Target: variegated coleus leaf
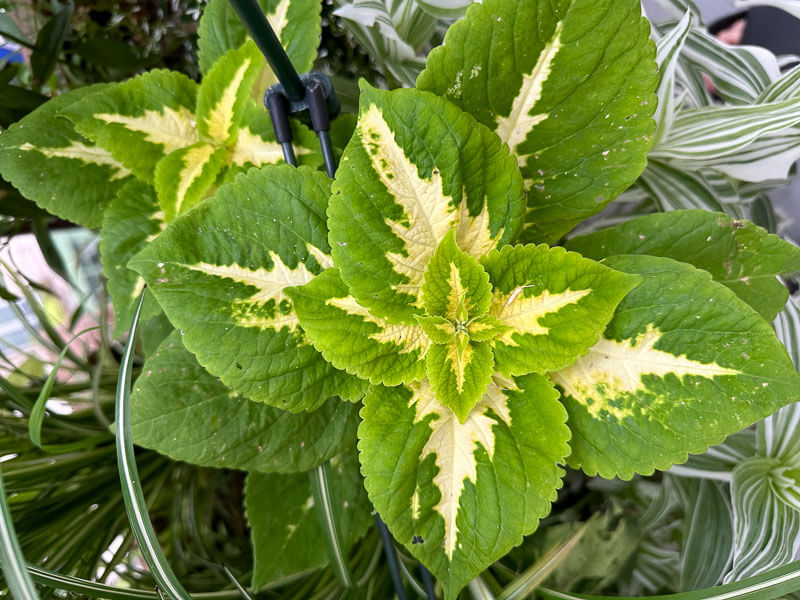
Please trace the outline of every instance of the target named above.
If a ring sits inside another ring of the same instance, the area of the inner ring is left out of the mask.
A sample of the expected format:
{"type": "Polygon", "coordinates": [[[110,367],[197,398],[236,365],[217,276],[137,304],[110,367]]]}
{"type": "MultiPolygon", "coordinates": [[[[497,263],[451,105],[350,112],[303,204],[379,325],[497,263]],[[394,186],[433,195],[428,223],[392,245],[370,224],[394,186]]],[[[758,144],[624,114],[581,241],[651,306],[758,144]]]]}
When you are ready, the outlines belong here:
{"type": "Polygon", "coordinates": [[[304,167],[296,168],[284,165],[250,171],[218,190],[214,197],[174,220],[163,233],[131,261],[130,266],[142,275],[172,323],[184,333],[184,344],[203,366],[243,396],[293,411],[315,409],[334,394],[357,400],[364,390],[364,383],[330,366],[305,338],[285,289],[307,283],[331,264],[325,219],[329,188],[327,177],[304,167]]]}
{"type": "Polygon", "coordinates": [[[673,258],[709,272],[715,280],[727,286],[771,323],[787,302],[788,290],[775,276],[800,271],[800,249],[748,221],[735,220],[721,213],[712,213],[702,210],[685,210],[638,217],[620,225],[568,240],[566,247],[598,260],[617,254],[643,254],[673,258]]]}
{"type": "Polygon", "coordinates": [[[131,171],[104,149],[77,133],[71,121],[63,117],[63,113],[76,103],[109,88],[104,83],[78,89],[53,98],[4,131],[0,135],[0,174],[24,195],[49,212],[83,226],[92,228],[100,226],[104,211],[109,202],[132,177],[131,171]]]}
{"type": "MultiPolygon", "coordinates": [[[[115,335],[121,336],[129,329],[140,295],[145,286],[144,279],[136,272],[128,268],[127,264],[136,253],[157,237],[167,225],[154,188],[136,179],[131,179],[110,203],[104,214],[100,243],[100,256],[107,287],[114,307],[115,335]]],[[[146,295],[142,311],[142,321],[154,316],[161,311],[151,294],[146,295]]]]}
{"type": "Polygon", "coordinates": [[[432,51],[416,85],[450,99],[500,136],[518,160],[528,191],[528,212],[522,241],[555,241],[587,217],[597,213],[636,179],[644,168],[655,125],[651,117],[656,107],[655,88],[657,84],[655,49],[649,38],[649,24],[641,16],[640,0],[488,0],[470,7],[465,18],[448,29],[444,45],[432,51]]]}
{"type": "Polygon", "coordinates": [[[441,406],[426,381],[393,388],[373,387],[365,399],[359,431],[362,470],[370,499],[396,539],[431,570],[443,587],[446,599],[453,599],[472,578],[519,543],[549,511],[564,471],[558,465],[569,452],[569,432],[565,425],[566,414],[551,383],[544,376],[530,375],[512,380],[496,377],[462,425],[451,410],[441,406]]]}
{"type": "Polygon", "coordinates": [[[509,247],[491,253],[481,261],[488,272],[494,288],[490,314],[507,327],[506,331],[494,340],[496,369],[507,375],[519,375],[533,372],[544,373],[569,365],[596,343],[619,303],[641,281],[640,277],[619,272],[559,247],[526,245],[509,247]]]}
{"type": "MultiPolygon", "coordinates": [[[[316,0],[257,0],[287,53],[288,57],[299,73],[310,72],[316,59],[321,30],[321,3],[316,0]]],[[[198,27],[198,57],[201,70],[204,74],[209,72],[217,61],[228,51],[239,48],[247,40],[247,32],[241,20],[236,14],[228,0],[211,0],[205,8],[198,27]]],[[[260,101],[268,87],[278,82],[262,56],[259,62],[259,75],[248,91],[254,99],[260,101]]]]}
{"type": "Polygon", "coordinates": [[[152,184],[156,165],[162,158],[174,150],[192,145],[199,141],[195,118],[197,84],[186,76],[172,71],[154,70],[119,84],[113,84],[70,105],[65,114],[75,123],[75,129],[108,152],[141,180],[152,184]]]}
{"type": "Polygon", "coordinates": [[[203,466],[251,471],[285,473],[306,471],[337,455],[355,444],[359,405],[333,398],[313,412],[293,413],[239,396],[201,367],[193,355],[184,348],[180,334],[175,330],[158,347],[155,353],[148,357],[133,387],[131,414],[134,438],[138,445],[153,449],[172,458],[203,466]]]}
{"type": "Polygon", "coordinates": [[[491,343],[491,333],[498,335],[504,330],[498,321],[487,322],[486,318],[492,299],[492,289],[488,275],[476,259],[458,248],[455,237],[455,230],[451,230],[440,243],[425,270],[422,294],[427,316],[417,316],[418,321],[432,343],[426,356],[426,374],[437,401],[454,412],[460,423],[464,423],[472,409],[483,396],[494,372],[495,363],[491,343]],[[474,329],[479,335],[473,336],[474,329]]]}
{"type": "MultiPolygon", "coordinates": [[[[278,163],[283,160],[282,148],[275,140],[267,112],[250,98],[250,90],[259,74],[263,59],[252,40],[224,54],[210,71],[199,86],[181,74],[165,71],[154,71],[123,83],[111,86],[71,106],[68,113],[78,130],[104,148],[140,179],[155,186],[164,215],[168,222],[212,194],[217,184],[232,179],[234,174],[253,166],[278,163]]],[[[296,152],[302,164],[317,164],[318,156],[308,157],[312,136],[303,126],[295,125],[299,144],[296,152]]]]}
{"type": "Polygon", "coordinates": [[[514,239],[523,219],[522,181],[513,158],[491,132],[444,99],[412,89],[381,92],[364,84],[356,132],[345,150],[336,178],[328,214],[333,259],[355,300],[373,314],[398,324],[417,325],[414,316],[423,312],[421,291],[424,269],[445,234],[455,227],[458,247],[475,258],[514,239]]]}
{"type": "Polygon", "coordinates": [[[608,258],[604,263],[615,269],[644,276],[644,281],[624,298],[600,341],[574,364],[550,375],[563,392],[563,400],[568,411],[572,451],[568,461],[570,466],[582,468],[587,474],[629,479],[636,473],[647,474],[687,460],[687,453],[698,453],[800,397],[800,377],[768,324],[753,310],[707,273],[671,259],[651,256],[622,255],[608,258]]]}

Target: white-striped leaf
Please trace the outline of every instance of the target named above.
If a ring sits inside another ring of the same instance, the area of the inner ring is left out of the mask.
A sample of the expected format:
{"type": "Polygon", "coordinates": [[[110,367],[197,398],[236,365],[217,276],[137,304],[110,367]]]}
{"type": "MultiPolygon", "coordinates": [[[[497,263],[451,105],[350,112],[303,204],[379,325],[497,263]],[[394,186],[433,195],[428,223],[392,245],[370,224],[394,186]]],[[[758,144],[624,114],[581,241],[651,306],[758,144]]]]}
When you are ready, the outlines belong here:
{"type": "Polygon", "coordinates": [[[184,332],[184,344],[206,369],[243,396],[293,411],[314,409],[334,394],[358,400],[363,387],[358,380],[336,370],[306,341],[285,288],[306,284],[330,264],[325,211],[329,191],[327,179],[320,173],[284,165],[253,170],[218,190],[215,196],[173,221],[163,233],[132,260],[131,267],[141,273],[174,326],[184,332]]]}
{"type": "Polygon", "coordinates": [[[543,376],[531,375],[513,381],[496,379],[462,425],[451,411],[440,406],[426,380],[408,387],[372,388],[365,401],[359,432],[362,470],[370,499],[396,539],[431,570],[441,584],[448,600],[454,599],[461,588],[535,529],[539,519],[548,513],[563,473],[558,464],[568,452],[565,414],[550,383],[543,376]]]}
{"type": "Polygon", "coordinates": [[[796,502],[800,492],[796,471],[792,471],[777,459],[757,456],[745,460],[735,468],[731,488],[733,505],[734,543],[733,564],[725,579],[726,583],[755,575],[793,561],[800,547],[800,505],[796,502]],[[785,501],[784,496],[788,492],[796,499],[790,504],[785,501]]]}
{"type": "Polygon", "coordinates": [[[768,103],[797,98],[800,93],[800,65],[797,65],[783,75],[762,92],[756,100],[756,103],[768,103]]]}
{"type": "Polygon", "coordinates": [[[76,132],[71,122],[62,116],[73,104],[109,88],[105,85],[95,85],[78,89],[53,98],[4,131],[0,137],[0,174],[25,196],[49,212],[86,227],[97,227],[101,224],[104,210],[110,201],[131,178],[131,172],[109,153],[76,132]]]}
{"type": "Polygon", "coordinates": [[[727,286],[769,322],[782,310],[788,296],[786,288],[775,276],[800,271],[800,248],[782,240],[749,222],[731,219],[725,215],[699,210],[650,215],[633,219],[618,226],[568,240],[567,247],[599,261],[614,254],[644,254],[666,257],[691,264],[710,273],[714,279],[727,286]]]}
{"type": "Polygon", "coordinates": [[[399,81],[404,86],[413,87],[416,79],[425,64],[419,53],[431,40],[437,28],[437,19],[433,17],[415,0],[356,0],[352,2],[336,0],[334,14],[346,30],[353,35],[358,42],[388,75],[399,81]]]}
{"type": "Polygon", "coordinates": [[[652,117],[657,102],[653,93],[657,84],[653,45],[648,36],[649,24],[641,17],[640,0],[512,0],[488,0],[469,9],[466,18],[449,28],[444,45],[430,53],[425,71],[419,76],[418,87],[441,94],[467,111],[498,134],[516,156],[529,190],[527,225],[522,241],[555,241],[587,217],[598,212],[635,180],[645,166],[644,153],[649,149],[654,128],[652,117]],[[536,23],[535,27],[519,27],[519,23],[536,23]]]}
{"type": "Polygon", "coordinates": [[[573,365],[551,375],[562,389],[572,436],[569,464],[591,474],[628,479],[635,473],[647,474],[686,461],[688,453],[698,453],[800,397],[800,377],[767,323],[728,289],[712,280],[710,274],[667,258],[627,255],[605,259],[608,265],[621,271],[642,274],[645,281],[624,298],[599,343],[573,365]]]}
{"type": "Polygon", "coordinates": [[[355,444],[359,407],[336,398],[329,400],[314,412],[292,413],[238,396],[216,378],[202,368],[193,355],[184,349],[179,332],[173,332],[145,362],[140,375],[134,384],[131,403],[131,415],[134,438],[137,445],[153,449],[172,458],[203,466],[265,472],[301,472],[313,468],[355,444]]]}
{"type": "MultiPolygon", "coordinates": [[[[783,461],[794,464],[800,457],[800,404],[796,403],[782,408],[759,423],[757,427],[757,437],[758,451],[760,455],[777,458],[783,461]]],[[[795,366],[800,365],[800,298],[796,295],[790,297],[785,309],[776,318],[774,324],[777,336],[785,346],[795,366]]]]}
{"type": "MultiPolygon", "coordinates": [[[[245,511],[250,528],[254,557],[252,581],[252,589],[259,589],[268,583],[291,575],[319,568],[328,563],[326,544],[322,542],[327,534],[321,525],[307,472],[288,475],[250,472],[245,483],[245,511]]],[[[331,504],[339,526],[344,550],[349,550],[374,523],[354,450],[349,449],[330,461],[330,482],[331,504]]]]}
{"type": "Polygon", "coordinates": [[[788,128],[800,122],[800,100],[794,99],[767,104],[740,106],[718,106],[682,111],[676,116],[668,139],[662,140],[660,144],[651,151],[650,156],[654,158],[673,160],[676,166],[691,168],[698,160],[717,160],[721,157],[735,154],[762,136],[788,128]]]}
{"type": "Polygon", "coordinates": [[[71,105],[65,114],[74,121],[77,131],[111,153],[113,157],[146,183],[153,183],[156,164],[165,156],[174,150],[195,144],[199,139],[194,117],[197,89],[197,84],[184,75],[172,71],[154,70],[122,83],[110,86],[71,105]]]}
{"type": "Polygon", "coordinates": [[[731,46],[719,41],[709,34],[696,28],[690,32],[681,56],[699,72],[707,74],[713,83],[716,92],[727,102],[737,105],[749,105],[781,75],[775,56],[766,49],[754,46],[731,46]]]}
{"type": "Polygon", "coordinates": [[[614,271],[600,264],[563,249],[529,245],[525,246],[508,246],[487,256],[482,262],[488,272],[494,288],[490,311],[508,329],[493,340],[497,370],[507,375],[515,375],[533,372],[544,373],[569,365],[595,344],[622,298],[639,283],[640,278],[614,271]]]}
{"type": "MultiPolygon", "coordinates": [[[[154,189],[141,181],[134,179],[127,184],[110,203],[104,215],[100,244],[100,256],[109,293],[114,307],[115,335],[122,336],[129,328],[141,293],[145,286],[144,279],[136,272],[128,268],[127,264],[136,253],[157,237],[167,225],[154,189]]],[[[149,293],[142,307],[142,320],[147,320],[161,311],[149,293]]]]}
{"type": "Polygon", "coordinates": [[[723,208],[717,199],[711,188],[701,174],[689,170],[679,169],[666,162],[650,159],[637,184],[643,190],[654,200],[662,211],[697,209],[722,212],[723,208]]]}
{"type": "Polygon", "coordinates": [[[378,316],[388,317],[392,323],[415,325],[414,315],[423,313],[421,290],[424,269],[442,238],[454,227],[459,248],[477,258],[515,238],[523,217],[522,181],[513,158],[490,131],[444,99],[414,90],[399,90],[389,93],[369,88],[363,89],[358,127],[344,153],[328,211],[333,260],[356,301],[378,316]]]}
{"type": "Polygon", "coordinates": [[[658,41],[657,46],[656,59],[659,69],[660,82],[657,90],[658,104],[654,117],[656,124],[656,129],[653,139],[655,144],[668,135],[674,117],[675,107],[675,74],[681,51],[692,24],[691,13],[687,11],[679,23],[666,35],[658,41]]]}

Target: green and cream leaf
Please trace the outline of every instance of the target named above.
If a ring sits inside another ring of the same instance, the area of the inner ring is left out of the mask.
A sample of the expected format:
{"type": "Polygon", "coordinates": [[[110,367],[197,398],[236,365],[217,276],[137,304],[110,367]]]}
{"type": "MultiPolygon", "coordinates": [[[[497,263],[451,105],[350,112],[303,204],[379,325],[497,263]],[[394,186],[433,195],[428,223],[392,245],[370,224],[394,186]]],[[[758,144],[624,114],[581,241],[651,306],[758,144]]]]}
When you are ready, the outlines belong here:
{"type": "Polygon", "coordinates": [[[573,437],[569,464],[590,474],[628,479],[636,473],[647,474],[687,460],[687,453],[698,453],[791,402],[798,400],[800,377],[766,321],[725,287],[713,281],[708,273],[667,258],[629,255],[609,258],[604,263],[620,271],[642,275],[645,280],[622,300],[600,341],[574,364],[550,375],[562,391],[573,437]]]}
{"type": "Polygon", "coordinates": [[[414,90],[399,90],[389,93],[365,87],[361,96],[360,114],[357,129],[345,151],[334,185],[329,212],[333,260],[356,300],[376,314],[397,322],[415,324],[414,315],[421,314],[423,271],[443,237],[454,227],[458,248],[476,258],[514,239],[523,218],[522,182],[514,160],[491,132],[444,99],[414,90]]]}
{"type": "Polygon", "coordinates": [[[425,71],[418,78],[418,88],[435,92],[460,106],[500,136],[517,158],[528,189],[528,215],[522,241],[553,242],[589,216],[597,213],[634,181],[645,167],[645,155],[651,144],[657,75],[648,23],[642,18],[639,0],[492,0],[471,6],[465,18],[449,28],[443,45],[430,53],[425,71]],[[519,23],[536,23],[535,27],[520,27],[519,23]]]}
{"type": "Polygon", "coordinates": [[[505,374],[545,373],[568,365],[594,345],[613,315],[616,307],[629,291],[636,286],[640,278],[612,270],[605,266],[559,247],[527,246],[508,246],[485,257],[482,262],[495,289],[489,314],[497,318],[507,329],[493,340],[497,370],[505,374]]]}
{"type": "Polygon", "coordinates": [[[174,150],[192,145],[199,141],[194,113],[197,93],[197,84],[186,76],[172,71],[154,70],[119,84],[111,85],[72,104],[65,113],[74,123],[77,131],[111,153],[113,157],[139,178],[148,183],[153,183],[156,164],[165,156],[174,150]]]}
{"type": "Polygon", "coordinates": [[[491,346],[485,342],[471,342],[467,333],[463,332],[451,337],[446,344],[432,344],[426,356],[426,372],[437,401],[454,412],[460,423],[464,423],[474,407],[483,396],[494,372],[494,358],[491,346]]]}
{"type": "Polygon", "coordinates": [[[800,249],[748,221],[735,220],[721,213],[712,213],[702,210],[687,210],[638,217],[622,224],[568,240],[566,247],[598,260],[617,254],[643,254],[666,257],[691,264],[710,273],[714,279],[729,288],[767,320],[771,322],[784,306],[789,293],[776,276],[800,271],[800,249]]]}
{"type": "Polygon", "coordinates": [[[470,318],[481,316],[487,312],[492,300],[492,290],[488,275],[476,258],[462,251],[456,243],[455,229],[445,235],[427,265],[424,274],[424,283],[422,287],[423,304],[428,315],[444,317],[452,322],[466,323],[470,318]]]}
{"type": "Polygon", "coordinates": [[[376,384],[395,385],[419,380],[425,376],[424,356],[431,344],[421,325],[394,324],[374,315],[354,299],[340,277],[336,269],[329,269],[304,286],[287,290],[306,336],[332,365],[376,384]]]}
{"type": "Polygon", "coordinates": [[[228,153],[225,147],[198,141],[196,144],[175,150],[163,158],[156,167],[154,181],[160,204],[167,222],[171,222],[176,217],[200,202],[207,196],[224,165],[228,153]]]}
{"type": "Polygon", "coordinates": [[[329,400],[314,412],[292,413],[238,396],[216,378],[202,368],[193,355],[183,347],[180,334],[174,331],[145,362],[140,375],[134,384],[131,404],[134,439],[138,445],[153,449],[174,459],[209,467],[280,473],[306,471],[335,456],[355,443],[358,420],[358,406],[336,398],[329,400]]]}
{"type": "Polygon", "coordinates": [[[184,332],[184,344],[207,370],[245,397],[294,411],[315,409],[334,394],[357,400],[363,392],[363,383],[331,367],[306,339],[286,291],[289,287],[307,284],[330,263],[325,213],[329,190],[326,176],[304,167],[296,168],[285,165],[253,170],[220,188],[214,196],[172,222],[162,234],[132,260],[131,267],[141,273],[174,326],[184,332]]]}
{"type": "Polygon", "coordinates": [[[76,132],[72,122],[62,115],[75,104],[107,90],[112,86],[99,84],[78,89],[53,98],[4,131],[0,137],[0,174],[24,195],[49,212],[80,225],[93,228],[101,225],[104,210],[112,199],[131,178],[131,172],[109,153],[76,132]]]}
{"type": "Polygon", "coordinates": [[[362,470],[370,499],[397,540],[432,571],[444,588],[446,600],[452,600],[471,579],[533,531],[551,506],[564,471],[558,466],[568,452],[569,433],[564,423],[566,416],[550,383],[543,376],[531,375],[515,380],[496,379],[462,425],[452,411],[439,405],[427,381],[396,388],[373,387],[365,400],[359,432],[362,470]]]}
{"type": "Polygon", "coordinates": [[[246,106],[251,100],[250,93],[264,61],[257,47],[252,41],[248,41],[239,48],[227,52],[204,77],[198,91],[197,104],[197,127],[200,135],[215,141],[219,144],[228,144],[237,133],[246,106]]]}

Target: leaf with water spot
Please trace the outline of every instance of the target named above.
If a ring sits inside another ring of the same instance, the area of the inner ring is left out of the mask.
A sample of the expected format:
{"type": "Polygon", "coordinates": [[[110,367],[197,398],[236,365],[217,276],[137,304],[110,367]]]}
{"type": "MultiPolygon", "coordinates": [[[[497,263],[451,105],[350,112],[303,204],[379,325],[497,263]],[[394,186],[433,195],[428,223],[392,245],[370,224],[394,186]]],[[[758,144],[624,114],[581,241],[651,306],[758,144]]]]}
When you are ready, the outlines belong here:
{"type": "Polygon", "coordinates": [[[177,149],[192,145],[199,141],[194,115],[197,90],[197,83],[177,72],[162,70],[154,70],[122,83],[112,85],[71,105],[65,113],[73,122],[78,132],[106,150],[135,175],[147,183],[153,183],[156,165],[164,156],[177,149]]]}
{"type": "Polygon", "coordinates": [[[622,224],[568,240],[566,247],[598,260],[617,254],[642,254],[666,257],[691,264],[710,273],[714,279],[725,285],[757,311],[770,323],[787,302],[788,290],[775,276],[800,271],[800,249],[748,221],[735,220],[727,215],[700,210],[684,210],[644,216],[632,219],[622,224]]]}
{"type": "Polygon", "coordinates": [[[121,188],[132,179],[130,171],[109,153],[76,132],[72,122],[61,115],[73,105],[105,90],[112,86],[98,84],[67,92],[48,101],[0,134],[0,174],[24,195],[49,212],[86,227],[98,227],[102,221],[104,209],[121,188]]]}
{"type": "Polygon", "coordinates": [[[430,345],[430,341],[419,324],[393,324],[373,314],[355,300],[335,269],[329,269],[304,286],[287,290],[306,336],[330,363],[336,367],[376,384],[394,385],[411,382],[424,377],[425,369],[424,357],[430,345]]]}
{"type": "Polygon", "coordinates": [[[454,227],[458,247],[475,258],[514,239],[523,218],[522,182],[513,158],[490,131],[444,99],[414,90],[379,91],[363,84],[357,130],[346,148],[335,180],[329,212],[333,258],[354,298],[373,313],[399,323],[415,324],[414,315],[422,313],[422,286],[425,267],[442,238],[454,227]]]}
{"type": "MultiPolygon", "coordinates": [[[[245,482],[245,512],[250,527],[254,557],[252,587],[258,589],[270,582],[290,575],[322,567],[328,563],[326,544],[322,542],[326,535],[316,512],[308,474],[302,473],[287,475],[250,472],[245,482]]],[[[334,509],[345,551],[349,550],[366,532],[373,523],[372,509],[366,495],[355,452],[351,449],[331,459],[329,474],[330,490],[334,509]]]]}
{"type": "Polygon", "coordinates": [[[643,282],[625,297],[598,343],[574,364],[550,375],[562,390],[572,436],[569,464],[590,474],[628,479],[636,473],[645,474],[686,461],[688,453],[698,453],[800,397],[800,376],[769,325],[754,311],[706,272],[667,258],[629,255],[608,258],[604,263],[617,270],[644,276],[643,282]]]}
{"type": "Polygon", "coordinates": [[[142,275],[173,325],[184,332],[184,344],[205,368],[243,396],[292,411],[311,410],[320,406],[327,398],[337,395],[357,400],[364,391],[362,382],[330,366],[305,338],[286,289],[308,283],[330,265],[325,214],[330,184],[324,175],[306,168],[283,165],[252,170],[219,189],[214,196],[173,221],[166,230],[131,261],[130,266],[142,275]]]}
{"type": "Polygon", "coordinates": [[[283,473],[305,471],[333,457],[355,443],[359,406],[334,397],[314,412],[292,413],[238,396],[216,378],[201,367],[193,355],[184,349],[179,332],[173,332],[146,361],[133,387],[131,406],[131,415],[134,438],[138,445],[153,449],[174,459],[209,467],[283,473]]]}
{"type": "MultiPolygon", "coordinates": [[[[155,239],[166,226],[164,215],[160,208],[155,191],[152,187],[133,178],[123,187],[104,212],[104,219],[100,234],[100,256],[107,287],[114,307],[115,335],[122,336],[129,328],[141,293],[145,286],[143,278],[127,266],[130,259],[150,242],[155,239]]],[[[149,292],[142,309],[142,320],[146,321],[161,311],[149,292]]]]}
{"type": "Polygon", "coordinates": [[[430,53],[426,67],[417,80],[418,87],[446,97],[498,134],[516,156],[528,189],[528,212],[522,241],[554,242],[587,217],[597,213],[636,179],[644,168],[654,129],[655,91],[658,82],[649,25],[641,16],[640,0],[488,0],[470,7],[465,18],[449,28],[443,45],[430,53]]]}
{"type": "Polygon", "coordinates": [[[561,484],[562,469],[558,465],[569,452],[565,410],[558,401],[558,395],[544,376],[530,375],[513,380],[496,379],[462,425],[452,411],[439,405],[427,381],[396,388],[373,387],[365,399],[359,434],[360,459],[370,499],[396,539],[431,570],[444,589],[446,599],[451,600],[474,577],[536,529],[538,521],[547,514],[561,484]]]}
{"type": "Polygon", "coordinates": [[[493,341],[497,370],[505,374],[544,373],[570,364],[589,349],[598,339],[619,303],[640,281],[639,277],[615,271],[601,264],[559,247],[550,248],[545,245],[508,246],[490,254],[481,261],[489,274],[494,290],[489,314],[497,318],[507,329],[493,341]]]}

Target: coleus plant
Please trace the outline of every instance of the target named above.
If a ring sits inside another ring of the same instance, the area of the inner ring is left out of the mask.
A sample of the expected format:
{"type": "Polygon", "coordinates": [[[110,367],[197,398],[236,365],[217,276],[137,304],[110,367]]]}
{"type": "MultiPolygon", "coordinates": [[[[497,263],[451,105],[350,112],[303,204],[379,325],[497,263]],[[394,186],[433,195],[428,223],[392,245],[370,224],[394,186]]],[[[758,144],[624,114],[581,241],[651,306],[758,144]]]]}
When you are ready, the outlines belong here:
{"type": "MultiPolygon", "coordinates": [[[[128,82],[73,92],[52,101],[0,137],[0,171],[24,192],[51,211],[92,227],[102,223],[103,259],[117,313],[124,319],[147,282],[153,336],[169,335],[147,358],[132,401],[138,441],[182,460],[248,470],[247,501],[255,548],[254,586],[325,561],[270,563],[264,529],[281,530],[280,515],[265,525],[269,488],[300,500],[310,494],[302,479],[269,479],[306,470],[337,456],[346,544],[368,528],[363,489],[397,540],[434,572],[448,599],[535,529],[555,501],[565,464],[591,475],[626,478],[669,468],[798,398],[800,378],[768,323],[787,298],[775,275],[800,269],[800,251],[750,224],[699,210],[644,217],[552,247],[578,224],[601,210],[641,174],[651,142],[658,73],[638,0],[486,0],[449,29],[445,44],[431,53],[414,89],[380,91],[362,82],[358,119],[332,184],[318,169],[319,157],[307,150],[302,167],[275,165],[281,155],[262,110],[252,100],[258,82],[268,80],[261,58],[243,35],[206,37],[231,46],[216,50],[200,86],[175,73],[153,71],[128,82]],[[32,173],[32,164],[58,175],[66,184],[32,173]],[[349,452],[357,438],[363,484],[349,452]],[[66,175],[79,164],[83,178],[66,175]]],[[[201,34],[228,19],[221,2],[211,3],[201,34]]],[[[289,529],[311,539],[319,532],[302,529],[307,501],[289,529]]],[[[267,7],[271,16],[286,20],[294,3],[267,7]]],[[[301,148],[309,133],[297,126],[301,148]]]]}

